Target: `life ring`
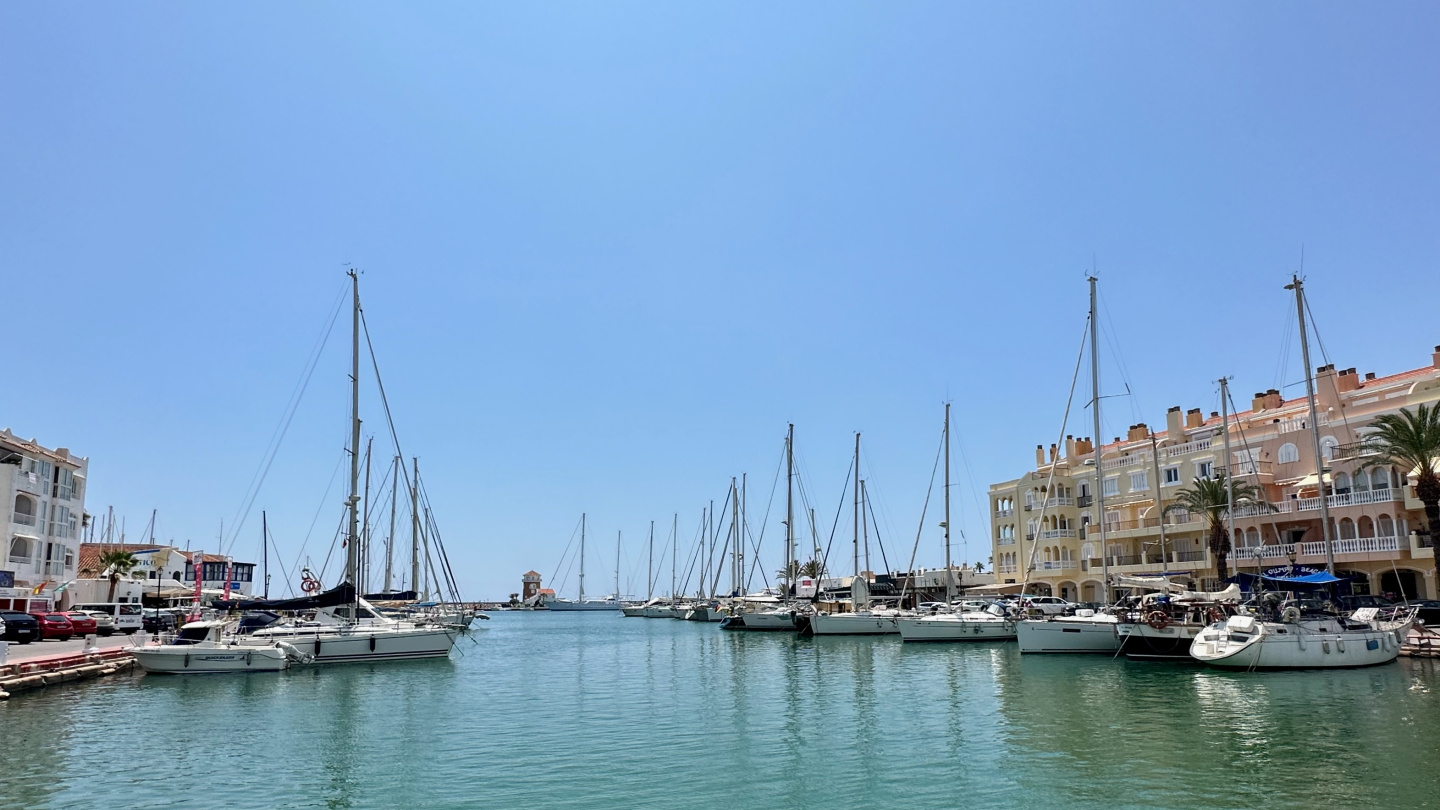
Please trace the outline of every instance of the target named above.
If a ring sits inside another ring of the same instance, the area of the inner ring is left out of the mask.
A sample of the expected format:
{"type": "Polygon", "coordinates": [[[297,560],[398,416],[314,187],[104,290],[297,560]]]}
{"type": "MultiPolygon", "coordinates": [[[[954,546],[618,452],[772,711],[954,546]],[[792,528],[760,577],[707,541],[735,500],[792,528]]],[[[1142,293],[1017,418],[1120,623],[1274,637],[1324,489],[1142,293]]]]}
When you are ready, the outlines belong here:
{"type": "Polygon", "coordinates": [[[321,589],[321,583],[315,578],[308,576],[302,579],[301,586],[302,591],[309,593],[315,593],[321,589]]]}
{"type": "Polygon", "coordinates": [[[1224,620],[1224,613],[1219,607],[1212,607],[1207,610],[1206,615],[1211,623],[1217,623],[1224,620]]]}
{"type": "Polygon", "coordinates": [[[1147,624],[1154,629],[1159,630],[1165,629],[1169,624],[1169,617],[1164,611],[1156,610],[1148,614],[1147,619],[1147,624]]]}

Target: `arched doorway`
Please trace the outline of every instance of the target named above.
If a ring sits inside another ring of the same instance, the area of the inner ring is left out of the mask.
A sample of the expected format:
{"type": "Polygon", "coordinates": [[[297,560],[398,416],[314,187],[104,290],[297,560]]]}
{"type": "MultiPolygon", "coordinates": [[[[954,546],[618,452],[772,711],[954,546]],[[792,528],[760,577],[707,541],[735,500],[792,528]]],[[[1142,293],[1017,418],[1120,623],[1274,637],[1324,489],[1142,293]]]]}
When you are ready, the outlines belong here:
{"type": "Polygon", "coordinates": [[[1380,591],[1382,595],[1394,594],[1397,599],[1402,599],[1416,600],[1422,598],[1421,590],[1421,578],[1415,571],[1408,569],[1398,569],[1398,571],[1389,571],[1381,573],[1380,582],[1380,591]]]}
{"type": "Polygon", "coordinates": [[[1078,601],[1079,592],[1075,583],[1068,581],[1061,581],[1058,586],[1060,598],[1069,601],[1078,601]]]}
{"type": "Polygon", "coordinates": [[[1349,580],[1338,585],[1341,594],[1362,595],[1367,595],[1371,593],[1370,582],[1370,575],[1363,571],[1336,569],[1335,576],[1349,580]]]}

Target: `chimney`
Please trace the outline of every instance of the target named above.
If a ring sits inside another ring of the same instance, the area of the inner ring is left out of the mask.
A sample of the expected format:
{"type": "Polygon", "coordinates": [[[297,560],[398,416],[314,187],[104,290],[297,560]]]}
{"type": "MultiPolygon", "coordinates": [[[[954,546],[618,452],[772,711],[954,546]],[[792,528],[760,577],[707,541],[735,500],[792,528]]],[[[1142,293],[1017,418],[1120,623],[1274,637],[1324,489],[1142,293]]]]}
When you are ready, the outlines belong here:
{"type": "Polygon", "coordinates": [[[1127,435],[1127,441],[1136,441],[1146,439],[1149,434],[1147,425],[1142,422],[1129,428],[1127,435]]]}
{"type": "Polygon", "coordinates": [[[1283,397],[1278,389],[1270,389],[1263,393],[1264,409],[1278,409],[1283,403],[1283,397]]]}
{"type": "Polygon", "coordinates": [[[1197,408],[1192,408],[1186,412],[1185,426],[1188,430],[1201,427],[1203,423],[1203,419],[1201,410],[1197,408]]]}
{"type": "Polygon", "coordinates": [[[56,455],[62,458],[69,459],[69,452],[68,448],[60,447],[55,450],[56,455]]]}
{"type": "Polygon", "coordinates": [[[1440,345],[1437,345],[1432,355],[1432,366],[1436,368],[1440,368],[1440,345]]]}
{"type": "Polygon", "coordinates": [[[1174,441],[1178,441],[1183,432],[1183,415],[1180,406],[1174,406],[1168,409],[1166,417],[1167,421],[1167,439],[1174,441]]]}
{"type": "Polygon", "coordinates": [[[1077,445],[1073,435],[1067,435],[1065,441],[1065,457],[1072,460],[1075,459],[1077,445]]]}
{"type": "Polygon", "coordinates": [[[1057,460],[1057,456],[1058,448],[1056,444],[1052,443],[1049,449],[1049,459],[1052,464],[1057,460]]]}
{"type": "Polygon", "coordinates": [[[1376,377],[1376,372],[1367,372],[1364,378],[1365,382],[1373,381],[1376,377]]]}
{"type": "Polygon", "coordinates": [[[1077,457],[1087,457],[1093,454],[1094,450],[1093,443],[1089,437],[1075,440],[1075,450],[1077,457]]]}
{"type": "Polygon", "coordinates": [[[1037,445],[1035,453],[1036,464],[1037,468],[1045,466],[1045,454],[1043,445],[1037,445]]]}
{"type": "Polygon", "coordinates": [[[1359,378],[1354,367],[1340,371],[1337,378],[1337,385],[1339,393],[1344,393],[1356,390],[1360,387],[1359,378]]]}
{"type": "Polygon", "coordinates": [[[1220,418],[1220,413],[1217,411],[1212,411],[1209,418],[1216,419],[1220,418]]]}
{"type": "Polygon", "coordinates": [[[1265,398],[1265,392],[1258,392],[1253,395],[1252,402],[1252,409],[1257,412],[1266,409],[1265,398]]]}

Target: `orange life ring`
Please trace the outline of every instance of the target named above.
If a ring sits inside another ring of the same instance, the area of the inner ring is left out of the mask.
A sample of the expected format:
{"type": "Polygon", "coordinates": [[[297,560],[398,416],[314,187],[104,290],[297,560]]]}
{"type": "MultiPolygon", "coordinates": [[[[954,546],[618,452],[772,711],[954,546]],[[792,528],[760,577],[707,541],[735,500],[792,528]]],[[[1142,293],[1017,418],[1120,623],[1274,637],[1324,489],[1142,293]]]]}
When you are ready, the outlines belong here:
{"type": "Polygon", "coordinates": [[[1154,629],[1159,630],[1165,629],[1169,624],[1169,618],[1167,614],[1160,610],[1156,610],[1147,615],[1147,624],[1154,629]]]}

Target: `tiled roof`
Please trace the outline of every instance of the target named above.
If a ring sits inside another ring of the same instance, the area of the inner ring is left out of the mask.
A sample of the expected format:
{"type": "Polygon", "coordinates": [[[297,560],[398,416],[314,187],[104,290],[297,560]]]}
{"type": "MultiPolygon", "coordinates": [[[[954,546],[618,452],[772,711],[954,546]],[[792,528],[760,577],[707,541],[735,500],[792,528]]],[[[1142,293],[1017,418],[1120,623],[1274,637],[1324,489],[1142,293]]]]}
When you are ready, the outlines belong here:
{"type": "MultiPolygon", "coordinates": [[[[169,546],[146,544],[115,544],[81,543],[77,570],[98,573],[102,570],[99,560],[102,554],[107,551],[119,550],[133,553],[173,548],[169,546]]],[[[222,555],[202,553],[203,562],[225,562],[230,560],[222,555]]],[[[179,553],[185,555],[188,560],[194,553],[175,549],[179,553]]],[[[236,562],[235,565],[254,565],[250,563],[236,562]]]]}

